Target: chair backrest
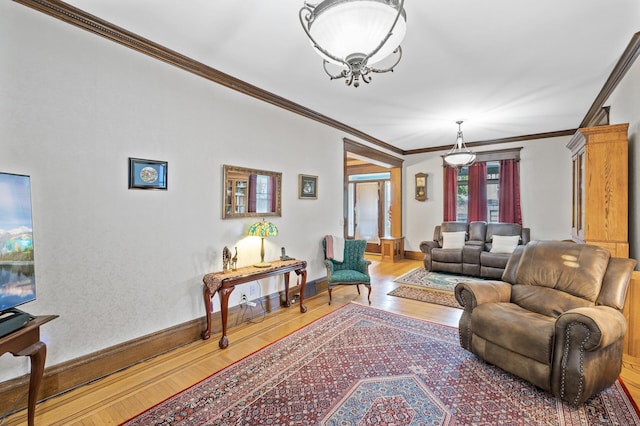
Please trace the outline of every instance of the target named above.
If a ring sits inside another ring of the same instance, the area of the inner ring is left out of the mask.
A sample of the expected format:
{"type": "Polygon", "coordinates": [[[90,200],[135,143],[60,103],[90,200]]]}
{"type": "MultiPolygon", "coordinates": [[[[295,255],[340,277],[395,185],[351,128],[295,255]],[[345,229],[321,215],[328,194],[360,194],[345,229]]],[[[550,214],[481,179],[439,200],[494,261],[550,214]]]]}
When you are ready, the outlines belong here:
{"type": "Polygon", "coordinates": [[[345,269],[355,269],[361,260],[363,259],[367,244],[365,240],[345,240],[344,261],[345,269]]]}
{"type": "MultiPolygon", "coordinates": [[[[338,262],[331,259],[335,266],[336,270],[349,269],[353,269],[357,270],[357,266],[362,259],[363,259],[367,244],[365,240],[344,240],[344,255],[343,262],[338,262]]],[[[326,241],[323,237],[322,243],[325,259],[327,258],[326,253],[326,241]]]]}
{"type": "Polygon", "coordinates": [[[556,316],[569,309],[580,306],[606,305],[619,310],[623,308],[628,286],[636,261],[632,259],[611,258],[609,251],[599,246],[557,241],[533,241],[514,253],[506,267],[503,276],[504,280],[514,285],[512,292],[512,301],[531,310],[548,315],[556,316]]]}

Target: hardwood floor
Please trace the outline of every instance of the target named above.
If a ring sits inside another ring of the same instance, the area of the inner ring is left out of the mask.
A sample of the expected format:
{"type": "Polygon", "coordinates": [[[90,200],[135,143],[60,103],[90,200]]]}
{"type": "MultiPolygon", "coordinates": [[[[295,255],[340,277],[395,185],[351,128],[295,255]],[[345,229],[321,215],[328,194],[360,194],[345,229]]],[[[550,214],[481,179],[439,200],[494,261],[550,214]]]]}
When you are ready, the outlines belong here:
{"type": "MultiPolygon", "coordinates": [[[[121,423],[225,367],[338,308],[353,301],[358,303],[367,304],[366,288],[359,297],[354,287],[339,287],[333,290],[333,301],[331,306],[327,305],[328,297],[326,292],[305,300],[308,310],[304,315],[300,313],[297,305],[269,314],[253,323],[245,323],[229,329],[229,347],[223,350],[218,348],[218,335],[206,341],[199,340],[62,395],[40,403],[36,411],[36,425],[108,425],[121,423]]],[[[378,256],[368,256],[373,262],[370,269],[372,280],[371,306],[389,311],[457,327],[462,310],[386,295],[398,285],[393,282],[394,278],[421,265],[420,261],[406,259],[396,263],[381,263],[378,256]]],[[[622,376],[632,395],[639,401],[640,393],[640,370],[626,364],[622,376]]],[[[0,424],[13,425],[26,424],[26,409],[13,415],[0,424]]]]}

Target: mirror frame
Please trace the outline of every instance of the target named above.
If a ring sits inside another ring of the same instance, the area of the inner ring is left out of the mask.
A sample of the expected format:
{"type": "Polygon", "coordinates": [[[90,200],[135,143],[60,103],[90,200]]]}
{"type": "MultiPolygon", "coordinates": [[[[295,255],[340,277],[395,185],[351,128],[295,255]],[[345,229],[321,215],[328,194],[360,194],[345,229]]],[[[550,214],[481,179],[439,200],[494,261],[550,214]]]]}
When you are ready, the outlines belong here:
{"type": "Polygon", "coordinates": [[[250,217],[266,217],[281,216],[281,199],[282,173],[278,172],[240,167],[228,165],[224,164],[223,169],[222,206],[222,219],[226,219],[250,217]],[[274,212],[261,212],[263,213],[251,212],[239,213],[227,212],[227,180],[235,174],[243,174],[250,175],[252,174],[275,177],[275,184],[276,188],[275,192],[276,200],[274,212]]]}

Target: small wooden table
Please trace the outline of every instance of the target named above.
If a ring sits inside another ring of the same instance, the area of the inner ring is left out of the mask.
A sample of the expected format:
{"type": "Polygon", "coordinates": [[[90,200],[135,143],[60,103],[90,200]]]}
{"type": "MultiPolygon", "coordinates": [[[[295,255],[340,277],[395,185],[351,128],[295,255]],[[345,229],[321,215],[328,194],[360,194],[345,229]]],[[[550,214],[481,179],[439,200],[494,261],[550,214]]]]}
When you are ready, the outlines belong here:
{"type": "Polygon", "coordinates": [[[218,291],[220,296],[222,324],[222,336],[219,342],[219,347],[223,349],[228,346],[227,329],[228,303],[229,297],[236,285],[278,275],[284,275],[285,291],[285,302],[280,301],[286,308],[290,306],[290,293],[299,289],[300,299],[300,312],[304,313],[308,310],[304,305],[304,294],[306,282],[306,261],[298,260],[288,260],[284,261],[272,261],[270,267],[262,268],[251,266],[240,268],[234,271],[219,272],[209,273],[203,277],[204,286],[203,291],[207,327],[202,334],[203,341],[209,339],[211,334],[211,312],[212,308],[211,299],[218,291]],[[289,287],[289,272],[294,272],[301,277],[300,283],[293,287],[289,287]]]}
{"type": "Polygon", "coordinates": [[[47,315],[45,316],[37,316],[23,327],[7,335],[0,338],[0,355],[8,352],[15,356],[30,356],[31,368],[29,386],[28,409],[28,426],[34,425],[36,403],[39,389],[44,369],[46,354],[46,345],[40,341],[40,326],[58,317],[57,315],[47,315]]]}
{"type": "Polygon", "coordinates": [[[404,237],[382,237],[380,242],[381,248],[381,261],[386,262],[395,262],[400,260],[404,258],[404,237]]]}

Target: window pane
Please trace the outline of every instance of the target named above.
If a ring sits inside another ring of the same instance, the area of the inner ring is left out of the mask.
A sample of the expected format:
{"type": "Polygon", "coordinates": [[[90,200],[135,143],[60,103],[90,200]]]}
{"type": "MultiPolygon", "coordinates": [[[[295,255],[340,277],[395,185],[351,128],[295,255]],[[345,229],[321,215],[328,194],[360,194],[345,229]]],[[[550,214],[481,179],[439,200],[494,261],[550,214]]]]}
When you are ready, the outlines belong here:
{"type": "Polygon", "coordinates": [[[468,217],[468,167],[464,167],[458,170],[458,179],[457,177],[458,189],[457,203],[456,214],[456,220],[459,221],[466,222],[468,217]]]}
{"type": "Polygon", "coordinates": [[[499,222],[499,162],[487,162],[487,216],[488,222],[499,222]]]}
{"type": "MultiPolygon", "coordinates": [[[[487,222],[499,222],[499,162],[487,162],[487,222]]],[[[461,221],[468,221],[468,166],[458,170],[458,175],[457,186],[458,190],[457,195],[457,210],[456,220],[461,221]]]]}

